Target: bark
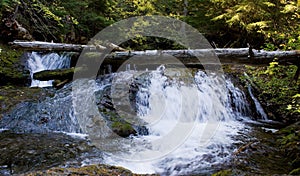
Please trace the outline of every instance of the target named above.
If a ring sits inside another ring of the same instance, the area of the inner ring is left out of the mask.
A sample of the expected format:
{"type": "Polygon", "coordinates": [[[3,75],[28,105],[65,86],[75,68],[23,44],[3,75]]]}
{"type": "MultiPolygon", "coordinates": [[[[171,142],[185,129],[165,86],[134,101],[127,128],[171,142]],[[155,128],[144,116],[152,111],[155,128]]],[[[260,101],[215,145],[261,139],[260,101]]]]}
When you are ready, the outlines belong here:
{"type": "Polygon", "coordinates": [[[37,80],[43,81],[54,80],[66,80],[64,79],[72,80],[74,72],[74,68],[69,68],[71,69],[64,69],[50,70],[46,70],[39,72],[33,74],[33,78],[37,80]]]}
{"type": "Polygon", "coordinates": [[[46,42],[36,41],[31,42],[19,41],[14,41],[9,44],[11,44],[13,48],[22,48],[26,50],[35,51],[72,51],[79,52],[83,50],[85,48],[89,48],[96,51],[96,46],[82,45],[75,44],[57,43],[46,42]]]}
{"type": "Polygon", "coordinates": [[[100,45],[83,45],[77,44],[57,43],[48,42],[36,41],[29,42],[25,41],[20,41],[16,40],[10,43],[13,46],[11,47],[18,48],[22,48],[26,50],[33,51],[69,51],[80,52],[84,49],[88,49],[92,51],[102,51],[108,49],[112,50],[113,51],[126,51],[126,50],[112,43],[107,44],[107,47],[100,45]]]}
{"type": "MultiPolygon", "coordinates": [[[[92,52],[98,52],[99,55],[101,55],[101,51],[108,49],[115,51],[105,56],[106,62],[121,63],[133,57],[146,58],[151,58],[155,57],[158,61],[162,61],[164,62],[172,60],[171,57],[179,59],[182,63],[191,65],[199,62],[204,65],[209,64],[219,64],[220,62],[223,64],[242,64],[265,65],[273,61],[274,58],[277,58],[277,61],[281,64],[295,64],[299,63],[300,54],[300,50],[288,51],[272,51],[256,50],[249,48],[227,48],[205,49],[176,50],[157,50],[135,51],[126,51],[122,48],[116,45],[112,44],[108,44],[107,47],[99,45],[82,45],[72,44],[58,43],[40,42],[36,41],[34,42],[30,42],[14,41],[11,45],[17,48],[23,48],[28,50],[59,51],[75,51],[80,52],[84,49],[88,49],[92,52]]],[[[142,60],[143,63],[145,60],[142,60]]],[[[173,60],[170,64],[175,60],[173,60]]]]}

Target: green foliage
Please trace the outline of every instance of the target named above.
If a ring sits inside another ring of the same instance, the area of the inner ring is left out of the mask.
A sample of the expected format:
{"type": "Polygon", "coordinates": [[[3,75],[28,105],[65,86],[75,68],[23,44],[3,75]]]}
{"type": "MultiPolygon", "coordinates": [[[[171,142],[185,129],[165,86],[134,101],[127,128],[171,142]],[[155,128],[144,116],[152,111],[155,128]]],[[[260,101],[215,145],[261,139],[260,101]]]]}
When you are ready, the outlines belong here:
{"type": "Polygon", "coordinates": [[[213,21],[222,21],[226,23],[229,29],[239,31],[247,35],[245,36],[253,34],[258,35],[262,35],[265,40],[266,49],[269,49],[273,50],[277,48],[287,50],[296,49],[300,49],[300,27],[299,22],[300,16],[299,14],[296,0],[291,1],[279,0],[281,1],[269,0],[242,0],[238,1],[234,0],[210,0],[214,4],[207,15],[211,16],[213,21]]]}
{"type": "Polygon", "coordinates": [[[0,85],[7,84],[9,80],[10,81],[16,81],[24,79],[24,73],[22,73],[21,68],[22,67],[20,64],[20,58],[22,54],[22,51],[14,50],[13,50],[8,47],[4,45],[0,45],[1,49],[0,56],[0,85]]]}
{"type": "Polygon", "coordinates": [[[10,5],[11,1],[9,0],[2,0],[0,1],[0,5],[1,11],[2,11],[7,8],[10,8],[10,5]]]}
{"type": "Polygon", "coordinates": [[[282,150],[284,153],[286,158],[289,158],[290,162],[286,163],[291,166],[291,170],[289,174],[290,175],[299,175],[300,153],[300,147],[299,143],[300,137],[300,122],[296,122],[296,123],[290,125],[286,127],[281,129],[277,132],[276,132],[278,136],[276,141],[278,148],[282,150]]]}
{"type": "MultiPolygon", "coordinates": [[[[78,43],[86,41],[107,26],[117,21],[135,16],[149,15],[163,15],[182,20],[196,28],[210,40],[213,41],[220,47],[224,46],[229,47],[235,46],[242,47],[249,43],[257,47],[262,47],[268,50],[285,49],[283,50],[299,49],[300,41],[299,9],[296,0],[289,1],[283,0],[208,0],[197,0],[193,1],[185,0],[126,0],[122,1],[108,0],[55,0],[51,1],[41,0],[0,0],[0,9],[11,15],[19,7],[16,17],[27,30],[38,40],[52,40],[60,42],[67,42],[78,43]]],[[[169,48],[168,41],[157,39],[138,36],[130,41],[130,48],[135,49],[138,45],[137,49],[152,49],[157,40],[161,42],[166,42],[169,48]]],[[[145,25],[140,22],[136,25],[145,25]]],[[[170,44],[177,47],[177,44],[170,44]]]]}
{"type": "Polygon", "coordinates": [[[296,113],[300,114],[300,94],[298,93],[292,97],[292,100],[290,104],[288,104],[287,109],[288,110],[292,112],[292,113],[296,113]]]}
{"type": "Polygon", "coordinates": [[[92,37],[104,28],[114,22],[111,17],[111,12],[109,6],[114,6],[114,3],[108,0],[70,0],[72,1],[67,0],[57,1],[57,6],[61,8],[55,9],[55,13],[60,15],[65,16],[65,24],[66,24],[64,33],[66,34],[72,30],[76,33],[77,38],[83,36],[90,38],[92,37]]]}
{"type": "Polygon", "coordinates": [[[260,90],[261,94],[259,96],[260,100],[264,101],[270,106],[275,107],[279,109],[273,109],[282,115],[286,116],[289,115],[300,115],[299,106],[299,102],[300,98],[298,88],[300,84],[293,80],[297,67],[293,65],[285,66],[280,65],[275,61],[270,63],[269,67],[262,67],[258,68],[252,67],[248,67],[248,72],[251,77],[252,81],[257,85],[260,90]]]}

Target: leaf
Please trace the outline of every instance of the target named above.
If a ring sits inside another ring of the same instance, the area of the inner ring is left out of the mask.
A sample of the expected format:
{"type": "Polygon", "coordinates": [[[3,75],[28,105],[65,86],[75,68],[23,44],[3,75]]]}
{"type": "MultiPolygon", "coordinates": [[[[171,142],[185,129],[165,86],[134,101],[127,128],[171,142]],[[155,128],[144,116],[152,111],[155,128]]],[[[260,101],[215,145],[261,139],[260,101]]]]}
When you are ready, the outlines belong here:
{"type": "Polygon", "coordinates": [[[232,25],[237,22],[241,22],[240,17],[240,13],[235,14],[231,19],[230,19],[226,21],[229,25],[232,25]]]}
{"type": "Polygon", "coordinates": [[[274,3],[268,2],[264,2],[263,4],[267,5],[269,7],[274,7],[276,5],[274,3]]]}
{"type": "Polygon", "coordinates": [[[261,29],[268,27],[268,23],[271,21],[261,21],[257,22],[251,23],[247,25],[247,29],[250,30],[254,29],[255,27],[259,27],[261,29]]]}
{"type": "Polygon", "coordinates": [[[297,94],[292,97],[294,98],[300,98],[300,94],[297,94]]]}
{"type": "Polygon", "coordinates": [[[215,17],[211,20],[214,21],[220,20],[225,18],[226,14],[221,14],[223,15],[220,15],[216,17],[215,17]]]}
{"type": "Polygon", "coordinates": [[[296,11],[297,10],[297,6],[289,4],[287,5],[285,5],[284,9],[280,12],[282,13],[291,13],[296,11]]]}

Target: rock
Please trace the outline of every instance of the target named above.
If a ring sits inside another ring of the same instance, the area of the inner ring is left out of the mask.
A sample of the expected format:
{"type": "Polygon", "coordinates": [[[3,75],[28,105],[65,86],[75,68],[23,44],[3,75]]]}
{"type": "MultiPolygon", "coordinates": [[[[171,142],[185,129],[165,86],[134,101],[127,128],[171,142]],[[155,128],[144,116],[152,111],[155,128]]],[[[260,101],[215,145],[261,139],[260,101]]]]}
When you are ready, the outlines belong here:
{"type": "MultiPolygon", "coordinates": [[[[112,100],[111,93],[111,87],[109,86],[102,91],[96,92],[97,102],[98,100],[97,105],[100,112],[105,118],[109,127],[117,134],[122,137],[128,137],[131,135],[135,135],[140,134],[144,135],[148,134],[148,133],[147,129],[143,126],[137,126],[133,125],[126,121],[126,119],[131,119],[135,118],[128,117],[130,115],[134,116],[134,114],[127,114],[128,116],[126,117],[121,115],[116,109],[118,108],[114,103],[112,100]]],[[[131,96],[134,97],[136,96],[131,91],[131,96]]],[[[135,101],[135,99],[130,99],[130,100],[133,105],[132,101],[135,101]]],[[[130,108],[134,109],[134,106],[130,108]]]]}
{"type": "Polygon", "coordinates": [[[117,134],[122,137],[129,137],[131,135],[136,135],[137,133],[138,132],[134,129],[130,123],[122,121],[114,121],[111,125],[112,130],[117,134]]]}
{"type": "Polygon", "coordinates": [[[112,166],[100,164],[98,165],[94,165],[86,166],[78,168],[52,168],[48,170],[44,171],[31,172],[29,173],[23,174],[20,176],[35,176],[46,175],[44,176],[51,175],[60,175],[64,176],[79,175],[93,175],[110,176],[114,175],[129,176],[140,176],[143,174],[135,174],[128,170],[121,167],[112,166]]]}
{"type": "Polygon", "coordinates": [[[4,169],[9,171],[10,173],[17,174],[35,170],[41,170],[48,169],[52,167],[61,165],[65,162],[77,157],[81,154],[92,150],[92,147],[88,145],[88,143],[82,139],[77,138],[73,138],[64,134],[59,133],[45,134],[16,134],[9,131],[5,131],[0,133],[0,176],[4,169]]]}
{"type": "Polygon", "coordinates": [[[216,173],[212,174],[212,176],[231,176],[233,174],[231,170],[222,170],[216,173]]]}
{"type": "Polygon", "coordinates": [[[31,82],[29,71],[27,70],[24,62],[22,62],[22,57],[23,59],[24,55],[22,55],[22,51],[18,50],[14,50],[4,45],[0,45],[0,86],[7,85],[17,85],[26,86],[30,85],[30,80],[31,82]]]}
{"type": "Polygon", "coordinates": [[[3,116],[7,113],[8,113],[15,107],[19,104],[25,101],[29,101],[31,102],[44,100],[45,98],[49,96],[53,96],[53,92],[49,89],[33,88],[26,87],[12,86],[1,86],[0,89],[0,120],[2,115],[3,116]]]}

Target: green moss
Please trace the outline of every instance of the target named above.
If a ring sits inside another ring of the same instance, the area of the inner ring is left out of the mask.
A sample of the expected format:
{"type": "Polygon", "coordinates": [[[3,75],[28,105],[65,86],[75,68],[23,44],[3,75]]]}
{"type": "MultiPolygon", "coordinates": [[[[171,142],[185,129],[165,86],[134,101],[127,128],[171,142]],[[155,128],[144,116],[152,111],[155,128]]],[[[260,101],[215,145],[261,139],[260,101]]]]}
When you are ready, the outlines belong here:
{"type": "Polygon", "coordinates": [[[24,82],[28,81],[29,73],[25,72],[24,68],[21,64],[20,58],[23,53],[23,51],[21,50],[17,50],[13,49],[6,45],[0,44],[0,50],[1,48],[0,57],[0,85],[13,84],[15,85],[20,84],[24,84],[24,82]]]}
{"type": "Polygon", "coordinates": [[[122,122],[116,121],[112,123],[112,128],[114,129],[116,129],[124,131],[130,130],[128,131],[134,130],[132,126],[131,125],[131,124],[124,122],[122,122]]]}
{"type": "Polygon", "coordinates": [[[38,171],[24,174],[24,175],[29,176],[48,175],[99,175],[103,176],[120,175],[137,176],[142,174],[134,174],[130,171],[121,167],[112,166],[100,164],[98,165],[91,165],[78,168],[52,168],[46,171],[38,171]]]}
{"type": "Polygon", "coordinates": [[[127,137],[133,134],[136,134],[137,133],[133,127],[132,126],[132,125],[126,122],[121,120],[122,121],[116,121],[112,122],[112,123],[111,127],[113,131],[117,134],[122,137],[127,137]]]}
{"type": "Polygon", "coordinates": [[[250,77],[250,79],[258,90],[259,94],[258,98],[267,109],[267,111],[271,112],[275,114],[272,118],[282,121],[289,122],[295,122],[299,120],[300,111],[298,112],[297,110],[299,103],[300,98],[297,97],[298,91],[300,84],[299,82],[293,81],[297,66],[293,65],[285,66],[279,65],[277,61],[269,63],[271,64],[267,67],[255,67],[247,66],[247,73],[250,77]]]}
{"type": "Polygon", "coordinates": [[[44,89],[38,88],[20,87],[14,86],[8,85],[10,86],[0,86],[0,119],[3,114],[7,113],[14,107],[18,104],[27,101],[25,102],[36,101],[40,101],[44,99],[44,98],[48,96],[52,96],[54,94],[44,89]]]}
{"type": "Polygon", "coordinates": [[[99,52],[89,52],[85,53],[83,57],[89,59],[97,59],[101,57],[101,53],[99,52]]]}
{"type": "Polygon", "coordinates": [[[113,111],[108,111],[103,109],[99,111],[107,118],[108,122],[109,125],[112,130],[117,134],[122,137],[127,137],[131,135],[135,135],[137,133],[131,124],[127,122],[115,112],[113,111]]]}
{"type": "Polygon", "coordinates": [[[228,176],[233,175],[232,171],[230,170],[223,170],[221,171],[220,171],[216,173],[212,174],[212,176],[228,176]]]}
{"type": "Polygon", "coordinates": [[[72,79],[74,72],[75,69],[73,68],[69,68],[67,69],[61,69],[51,70],[47,70],[35,73],[33,76],[33,78],[38,80],[45,81],[57,79],[59,80],[72,79]]]}

